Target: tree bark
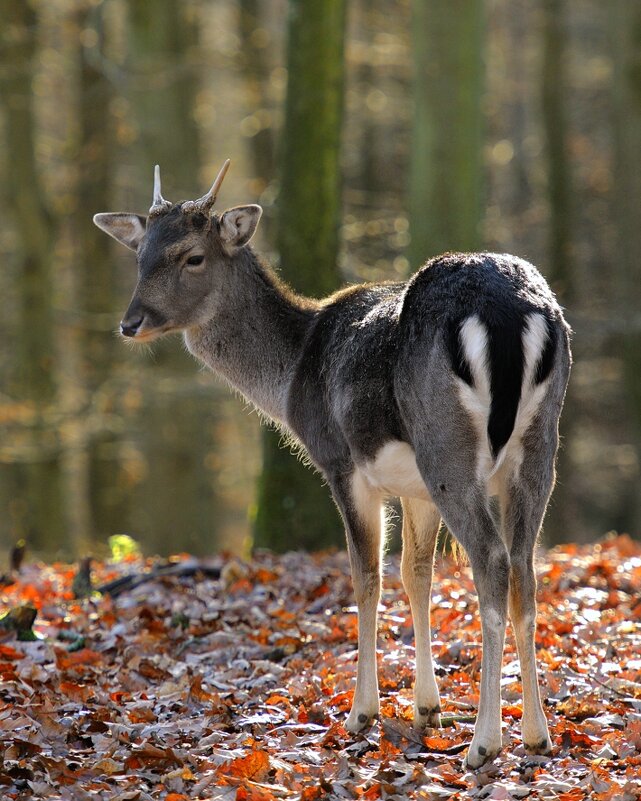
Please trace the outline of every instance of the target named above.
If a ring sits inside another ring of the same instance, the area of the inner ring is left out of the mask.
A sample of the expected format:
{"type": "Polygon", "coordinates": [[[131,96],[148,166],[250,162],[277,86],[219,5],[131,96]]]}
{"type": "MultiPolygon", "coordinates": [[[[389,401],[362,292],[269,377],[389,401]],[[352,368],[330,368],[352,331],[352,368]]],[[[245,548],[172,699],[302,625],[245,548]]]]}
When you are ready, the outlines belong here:
{"type": "Polygon", "coordinates": [[[119,466],[114,458],[115,436],[104,429],[105,404],[101,392],[112,373],[114,352],[115,274],[110,243],[106,237],[98,235],[92,221],[92,214],[111,208],[114,169],[113,142],[115,135],[111,121],[110,106],[114,92],[110,81],[102,68],[106,37],[102,7],[92,8],[82,5],[68,24],[77,49],[77,137],[69,151],[70,162],[75,168],[75,207],[70,216],[74,257],[66,276],[68,305],[74,309],[66,319],[61,357],[65,380],[61,387],[61,403],[68,421],[67,432],[61,455],[68,536],[77,555],[86,553],[94,541],[102,541],[119,529],[114,507],[119,466]],[[95,34],[95,46],[87,47],[83,42],[82,32],[95,34]]]}
{"type": "MultiPolygon", "coordinates": [[[[196,549],[216,548],[217,509],[216,474],[208,465],[215,462],[217,413],[215,400],[197,386],[197,368],[193,360],[173,337],[154,346],[154,371],[144,383],[143,413],[138,417],[141,428],[137,444],[144,454],[147,473],[136,494],[137,513],[146,546],[160,553],[172,553],[177,532],[183,541],[193,542],[196,549]]],[[[138,132],[136,152],[139,169],[137,208],[147,209],[151,201],[153,164],[160,163],[164,194],[173,201],[201,195],[208,186],[200,186],[200,139],[194,113],[200,82],[194,66],[196,49],[199,45],[197,18],[190,15],[188,6],[171,0],[157,0],[153,3],[133,3],[129,5],[130,71],[130,96],[138,132]]]]}
{"type": "Polygon", "coordinates": [[[40,178],[35,152],[35,119],[32,87],[37,46],[38,17],[31,5],[21,0],[4,0],[2,7],[2,23],[0,33],[5,69],[0,80],[0,94],[5,109],[6,161],[7,195],[17,239],[18,291],[20,306],[20,334],[15,345],[14,377],[7,389],[15,398],[34,407],[36,421],[29,432],[26,458],[15,469],[16,497],[29,500],[11,504],[12,528],[16,536],[25,538],[33,550],[53,550],[64,547],[64,528],[62,522],[59,464],[55,442],[46,420],[46,411],[54,401],[56,396],[54,333],[52,305],[52,256],[54,240],[54,227],[40,178]]]}
{"type": "Polygon", "coordinates": [[[445,251],[477,249],[481,242],[482,134],[481,93],[483,78],[483,17],[481,0],[459,0],[454,13],[451,0],[413,0],[414,99],[415,103],[410,182],[410,264],[415,269],[431,257],[445,251]]]}
{"type": "MultiPolygon", "coordinates": [[[[319,3],[289,0],[288,80],[285,121],[281,144],[282,176],[278,213],[278,245],[283,275],[297,290],[319,298],[335,290],[340,281],[338,262],[341,185],[340,176],[340,139],[343,111],[345,11],[345,0],[329,0],[319,3]]],[[[321,480],[279,445],[279,435],[266,429],[263,439],[264,464],[258,487],[258,506],[255,524],[255,545],[282,550],[294,547],[316,549],[343,542],[343,534],[338,515],[321,480]]]]}
{"type": "Polygon", "coordinates": [[[567,152],[568,131],[566,110],[567,106],[565,71],[565,0],[544,0],[543,54],[542,77],[542,118],[546,145],[548,169],[547,176],[549,207],[549,234],[547,276],[553,288],[562,301],[568,302],[572,293],[571,239],[572,221],[571,199],[572,195],[570,170],[567,152]]]}
{"type": "MultiPolygon", "coordinates": [[[[617,245],[613,259],[619,296],[614,299],[617,311],[622,316],[621,348],[624,370],[624,383],[630,418],[630,438],[634,443],[637,454],[637,463],[641,466],[641,263],[641,171],[639,167],[641,159],[641,6],[629,0],[614,0],[611,15],[612,50],[614,63],[614,110],[613,127],[615,154],[614,208],[616,221],[617,245]]],[[[630,531],[636,534],[641,530],[641,476],[638,471],[630,531]]]]}
{"type": "Polygon", "coordinates": [[[53,400],[55,392],[53,338],[51,255],[53,239],[53,224],[44,195],[35,156],[35,124],[32,86],[36,48],[37,16],[30,4],[17,0],[10,2],[5,0],[3,7],[4,18],[1,26],[5,61],[12,69],[5,69],[0,88],[6,111],[6,144],[9,157],[6,164],[13,219],[20,245],[21,272],[20,279],[21,313],[21,334],[18,340],[17,385],[23,397],[43,403],[53,400]]]}
{"type": "Polygon", "coordinates": [[[138,187],[142,192],[136,200],[148,208],[151,202],[152,176],[153,165],[159,162],[165,191],[173,201],[190,197],[196,191],[203,193],[197,188],[200,164],[200,142],[198,129],[193,116],[200,82],[193,66],[194,52],[198,46],[198,30],[196,20],[187,16],[187,4],[176,3],[172,0],[157,0],[153,3],[133,3],[129,5],[129,36],[131,47],[130,77],[132,82],[130,93],[138,133],[137,142],[140,159],[138,187]]]}
{"type": "MultiPolygon", "coordinates": [[[[240,56],[243,72],[245,76],[248,94],[253,112],[264,110],[259,106],[266,103],[269,90],[270,72],[266,49],[261,37],[255,34],[264,29],[262,17],[264,0],[239,0],[239,31],[241,42],[240,56]]],[[[263,181],[265,186],[272,181],[274,170],[274,155],[275,145],[272,125],[268,125],[260,128],[250,139],[252,156],[256,176],[263,181]]]]}
{"type": "MultiPolygon", "coordinates": [[[[541,108],[546,154],[548,202],[549,206],[547,262],[542,269],[562,303],[569,303],[573,296],[573,271],[571,245],[573,224],[571,175],[567,148],[568,134],[565,60],[566,60],[565,0],[544,0],[542,37],[543,55],[541,74],[541,108]]],[[[567,394],[561,424],[561,442],[557,462],[558,479],[544,529],[546,543],[550,545],[562,542],[582,540],[585,536],[580,523],[579,502],[573,480],[574,474],[569,448],[573,438],[575,415],[572,410],[575,402],[571,385],[567,394]]]]}

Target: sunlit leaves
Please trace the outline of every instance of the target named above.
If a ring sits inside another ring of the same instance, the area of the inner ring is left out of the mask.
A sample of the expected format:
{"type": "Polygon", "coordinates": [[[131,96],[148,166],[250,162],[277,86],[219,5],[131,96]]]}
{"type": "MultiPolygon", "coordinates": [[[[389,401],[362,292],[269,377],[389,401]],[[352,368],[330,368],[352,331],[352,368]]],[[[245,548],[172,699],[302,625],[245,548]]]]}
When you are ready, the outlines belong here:
{"type": "Polygon", "coordinates": [[[111,557],[114,562],[119,562],[141,556],[140,547],[138,544],[131,536],[124,534],[110,536],[108,541],[111,552],[111,557]]]}
{"type": "MultiPolygon", "coordinates": [[[[568,801],[635,801],[641,774],[641,547],[621,536],[592,547],[565,546],[541,557],[539,565],[539,624],[536,633],[542,692],[555,749],[553,759],[526,756],[521,741],[522,689],[514,643],[508,633],[502,680],[504,751],[494,763],[472,773],[462,764],[480,695],[480,628],[469,568],[440,556],[434,586],[434,652],[445,727],[418,732],[412,728],[413,630],[395,559],[388,564],[381,616],[379,647],[381,722],[357,737],[343,727],[352,700],[356,661],[356,618],[346,554],[261,556],[252,562],[218,560],[194,571],[153,572],[158,564],[130,555],[120,563],[93,564],[96,587],[132,571],[152,578],[115,596],[73,598],[74,569],[61,565],[22,565],[18,580],[0,590],[0,614],[28,605],[39,611],[34,627],[41,640],[19,643],[11,627],[0,631],[0,798],[156,799],[244,799],[248,801],[350,799],[564,799],[568,801]]],[[[192,564],[186,557],[176,557],[176,566],[192,564]]]]}

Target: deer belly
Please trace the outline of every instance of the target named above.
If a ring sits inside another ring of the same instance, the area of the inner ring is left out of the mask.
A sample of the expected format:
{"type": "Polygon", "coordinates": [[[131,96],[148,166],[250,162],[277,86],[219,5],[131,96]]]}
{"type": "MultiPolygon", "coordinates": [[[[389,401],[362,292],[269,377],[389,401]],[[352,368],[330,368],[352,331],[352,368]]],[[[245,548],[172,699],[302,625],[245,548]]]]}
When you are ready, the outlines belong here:
{"type": "Polygon", "coordinates": [[[407,443],[393,441],[387,443],[379,450],[374,459],[358,466],[372,488],[380,490],[385,495],[400,497],[411,497],[427,500],[431,500],[429,493],[418,469],[414,451],[407,443]]]}

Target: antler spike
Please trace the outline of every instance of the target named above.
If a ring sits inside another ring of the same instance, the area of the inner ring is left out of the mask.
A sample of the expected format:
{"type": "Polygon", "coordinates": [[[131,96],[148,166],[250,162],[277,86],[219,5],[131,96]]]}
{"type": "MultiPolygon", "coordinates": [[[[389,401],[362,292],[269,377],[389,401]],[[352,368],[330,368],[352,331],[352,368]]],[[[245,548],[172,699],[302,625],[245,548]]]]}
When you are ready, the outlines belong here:
{"type": "Polygon", "coordinates": [[[219,190],[230,166],[230,159],[226,159],[209,191],[205,197],[208,206],[212,206],[215,202],[219,190]]]}
{"type": "Polygon", "coordinates": [[[156,164],[154,170],[154,184],[152,205],[149,210],[149,215],[161,213],[172,206],[171,202],[164,199],[161,193],[161,187],[160,168],[158,164],[156,164]]]}
{"type": "Polygon", "coordinates": [[[153,204],[155,205],[161,203],[163,199],[161,193],[161,187],[160,168],[157,163],[154,168],[154,181],[153,204]]]}
{"type": "Polygon", "coordinates": [[[213,206],[216,200],[217,195],[231,163],[228,158],[221,168],[209,191],[204,195],[196,200],[184,202],[181,209],[185,212],[208,212],[213,206]]]}

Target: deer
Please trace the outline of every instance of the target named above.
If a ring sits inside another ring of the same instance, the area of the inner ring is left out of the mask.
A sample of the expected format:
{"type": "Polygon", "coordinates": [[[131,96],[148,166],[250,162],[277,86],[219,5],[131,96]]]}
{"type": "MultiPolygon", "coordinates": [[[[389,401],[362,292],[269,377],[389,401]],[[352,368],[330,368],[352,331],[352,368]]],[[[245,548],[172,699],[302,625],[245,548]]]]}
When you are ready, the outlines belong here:
{"type": "Polygon", "coordinates": [[[197,200],[172,203],[162,197],[159,166],[155,166],[153,200],[148,214],[100,213],[93,217],[96,226],[136,253],[138,280],[120,327],[121,336],[144,344],[169,333],[182,333],[187,348],[197,359],[220,376],[300,446],[327,483],[344,524],[358,615],[358,661],[353,703],[344,727],[354,734],[373,724],[379,713],[376,647],[386,500],[398,496],[403,512],[401,576],[409,600],[415,636],[414,726],[419,730],[440,725],[440,702],[431,652],[430,608],[435,545],[442,521],[468,557],[478,598],[482,639],[479,710],[465,761],[471,770],[496,757],[502,748],[500,679],[507,618],[511,620],[520,661],[523,693],[522,740],[526,753],[547,755],[552,747],[538,684],[535,648],[536,612],[535,546],[555,479],[558,425],[571,366],[570,329],[546,280],[530,263],[509,254],[449,253],[431,259],[406,281],[354,284],[320,300],[300,296],[290,289],[255,251],[251,243],[262,213],[260,205],[241,205],[219,212],[213,207],[230,163],[227,159],[209,191],[197,200]]]}

